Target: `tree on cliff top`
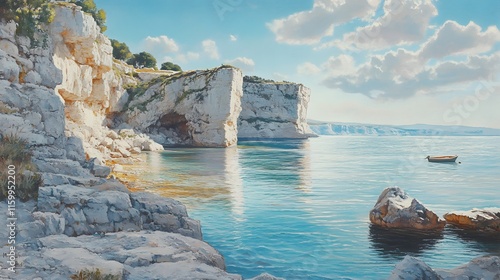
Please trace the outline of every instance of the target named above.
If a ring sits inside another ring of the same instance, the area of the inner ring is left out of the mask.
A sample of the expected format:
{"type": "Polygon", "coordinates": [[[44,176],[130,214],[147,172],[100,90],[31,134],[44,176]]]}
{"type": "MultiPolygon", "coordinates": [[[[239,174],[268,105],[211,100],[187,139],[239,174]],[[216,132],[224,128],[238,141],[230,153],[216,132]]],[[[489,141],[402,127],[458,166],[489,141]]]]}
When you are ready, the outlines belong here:
{"type": "Polygon", "coordinates": [[[106,14],[104,10],[102,9],[97,9],[97,7],[93,0],[71,0],[70,2],[74,3],[79,6],[82,7],[82,11],[91,14],[94,19],[99,27],[101,28],[101,32],[105,32],[107,30],[107,26],[105,25],[106,21],[106,14]]]}
{"type": "Polygon", "coordinates": [[[43,26],[51,22],[54,17],[54,9],[49,0],[0,0],[0,20],[4,20],[7,22],[13,20],[17,23],[16,34],[20,36],[25,36],[31,39],[31,46],[39,46],[39,40],[45,41],[47,37],[43,30],[43,26]]]}
{"type": "Polygon", "coordinates": [[[117,41],[118,40],[111,39],[111,44],[113,48],[113,57],[116,59],[126,61],[131,58],[133,57],[133,55],[130,51],[128,47],[125,43],[117,41]]]}
{"type": "Polygon", "coordinates": [[[161,68],[159,69],[164,70],[181,71],[182,71],[181,67],[178,65],[171,62],[165,62],[161,64],[161,68]]]}
{"type": "Polygon", "coordinates": [[[157,62],[153,55],[147,52],[142,52],[138,54],[134,54],[132,58],[131,58],[126,62],[130,65],[132,65],[136,68],[152,68],[157,69],[156,62],[157,64],[157,62]]]}

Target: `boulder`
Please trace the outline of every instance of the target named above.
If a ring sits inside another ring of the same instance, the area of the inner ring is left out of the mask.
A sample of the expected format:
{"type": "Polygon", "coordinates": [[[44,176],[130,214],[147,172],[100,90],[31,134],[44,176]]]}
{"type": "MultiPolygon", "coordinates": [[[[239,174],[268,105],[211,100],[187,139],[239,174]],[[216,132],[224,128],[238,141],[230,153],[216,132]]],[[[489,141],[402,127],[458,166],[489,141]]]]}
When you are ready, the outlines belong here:
{"type": "Polygon", "coordinates": [[[484,256],[476,258],[465,264],[453,269],[433,269],[422,261],[416,258],[407,255],[401,262],[397,264],[388,279],[391,280],[419,280],[423,279],[430,280],[458,280],[469,279],[500,280],[500,257],[496,256],[484,256]]]}
{"type": "Polygon", "coordinates": [[[430,267],[425,263],[417,258],[413,257],[407,255],[401,262],[396,265],[390,276],[387,280],[420,280],[424,279],[429,280],[441,280],[442,278],[430,267]]]}
{"type": "Polygon", "coordinates": [[[282,278],[276,277],[268,273],[262,273],[257,276],[250,279],[248,280],[284,280],[284,278],[282,278]]]}
{"type": "Polygon", "coordinates": [[[436,272],[441,276],[443,280],[451,280],[474,279],[483,279],[500,280],[500,256],[482,256],[472,260],[468,263],[460,266],[456,268],[448,270],[442,270],[436,269],[436,272]]]}
{"type": "Polygon", "coordinates": [[[399,187],[391,187],[384,190],[379,197],[374,207],[370,212],[370,220],[373,224],[384,227],[393,228],[409,228],[425,230],[443,229],[447,221],[442,220],[433,212],[429,210],[417,200],[409,196],[399,187]]]}
{"type": "Polygon", "coordinates": [[[444,217],[447,222],[456,226],[460,228],[476,230],[487,231],[500,232],[500,208],[486,208],[484,209],[473,209],[469,211],[455,211],[444,214],[444,217]]]}

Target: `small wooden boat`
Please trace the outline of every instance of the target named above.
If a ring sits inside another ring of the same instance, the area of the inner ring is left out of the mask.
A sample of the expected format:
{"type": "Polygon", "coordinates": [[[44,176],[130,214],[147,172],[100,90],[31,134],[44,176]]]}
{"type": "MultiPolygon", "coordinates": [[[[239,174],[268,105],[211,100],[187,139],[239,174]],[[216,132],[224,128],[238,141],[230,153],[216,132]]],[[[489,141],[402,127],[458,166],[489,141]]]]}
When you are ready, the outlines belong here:
{"type": "Polygon", "coordinates": [[[450,162],[455,162],[458,156],[456,155],[452,156],[427,156],[426,159],[430,162],[445,162],[443,163],[450,162]]]}

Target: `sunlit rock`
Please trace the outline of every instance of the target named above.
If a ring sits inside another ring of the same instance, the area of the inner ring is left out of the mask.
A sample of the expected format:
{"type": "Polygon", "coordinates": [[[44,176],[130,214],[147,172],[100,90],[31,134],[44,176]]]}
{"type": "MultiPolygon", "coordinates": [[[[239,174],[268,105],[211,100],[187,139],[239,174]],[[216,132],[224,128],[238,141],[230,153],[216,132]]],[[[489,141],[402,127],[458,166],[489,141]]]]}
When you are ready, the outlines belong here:
{"type": "Polygon", "coordinates": [[[417,200],[407,195],[403,190],[398,187],[391,187],[384,190],[379,197],[374,207],[370,212],[370,220],[372,224],[390,228],[410,228],[426,230],[435,229],[441,229],[445,226],[446,222],[442,220],[433,212],[429,210],[417,200]]]}
{"type": "Polygon", "coordinates": [[[300,84],[277,82],[266,82],[262,81],[258,82],[251,81],[246,77],[243,87],[242,110],[238,120],[238,138],[307,138],[315,135],[310,129],[307,123],[307,111],[310,95],[310,89],[300,84]]]}
{"type": "Polygon", "coordinates": [[[461,228],[485,231],[489,231],[500,232],[500,208],[488,208],[484,209],[473,209],[469,211],[455,211],[444,214],[444,217],[447,222],[461,228]]]}

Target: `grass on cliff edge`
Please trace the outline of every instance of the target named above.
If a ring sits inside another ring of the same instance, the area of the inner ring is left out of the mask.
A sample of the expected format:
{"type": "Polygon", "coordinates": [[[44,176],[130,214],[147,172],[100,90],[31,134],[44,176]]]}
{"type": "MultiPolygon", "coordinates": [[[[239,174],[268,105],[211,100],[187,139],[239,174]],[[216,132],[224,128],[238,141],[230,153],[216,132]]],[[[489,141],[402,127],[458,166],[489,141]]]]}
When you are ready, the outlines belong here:
{"type": "Polygon", "coordinates": [[[38,189],[42,184],[42,180],[40,175],[36,173],[36,168],[31,161],[32,154],[28,145],[27,141],[13,135],[9,136],[4,136],[0,135],[0,180],[1,184],[0,189],[0,201],[5,200],[9,195],[9,188],[10,186],[11,195],[14,190],[14,197],[22,201],[27,201],[31,199],[37,200],[38,196],[38,189]]]}

